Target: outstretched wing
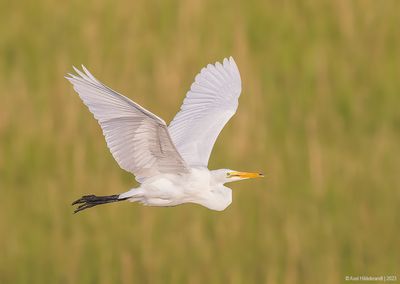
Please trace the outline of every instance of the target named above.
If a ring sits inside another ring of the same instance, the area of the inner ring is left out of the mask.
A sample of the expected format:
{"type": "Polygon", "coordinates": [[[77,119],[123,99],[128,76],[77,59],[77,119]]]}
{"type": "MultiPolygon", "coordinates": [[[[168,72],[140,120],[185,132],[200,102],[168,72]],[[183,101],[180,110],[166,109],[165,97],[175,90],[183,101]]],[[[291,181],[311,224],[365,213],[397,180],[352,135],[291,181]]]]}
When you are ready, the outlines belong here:
{"type": "Polygon", "coordinates": [[[147,178],[163,173],[187,173],[188,169],[185,162],[177,151],[171,139],[165,122],[160,118],[124,96],[114,91],[100,82],[83,66],[84,73],[75,68],[77,75],[70,74],[67,78],[73,85],[75,90],[94,116],[98,121],[102,129],[109,149],[121,168],[135,175],[137,181],[142,182],[147,178]]]}
{"type": "Polygon", "coordinates": [[[238,68],[233,58],[231,56],[229,60],[225,58],[222,63],[216,62],[214,66],[210,64],[197,75],[194,82],[183,103],[180,110],[168,127],[172,140],[183,158],[189,166],[207,166],[210,155],[214,144],[221,130],[228,121],[234,114],[238,106],[238,101],[241,91],[241,80],[238,68]]]}

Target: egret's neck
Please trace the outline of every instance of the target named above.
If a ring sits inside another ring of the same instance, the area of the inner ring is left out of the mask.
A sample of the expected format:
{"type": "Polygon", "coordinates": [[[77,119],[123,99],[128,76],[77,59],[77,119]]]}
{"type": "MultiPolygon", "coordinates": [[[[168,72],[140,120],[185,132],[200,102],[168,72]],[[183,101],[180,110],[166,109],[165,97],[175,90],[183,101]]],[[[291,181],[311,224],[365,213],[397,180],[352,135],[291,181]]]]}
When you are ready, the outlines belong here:
{"type": "Polygon", "coordinates": [[[205,197],[201,204],[202,205],[210,209],[218,211],[221,211],[225,209],[231,204],[232,200],[232,193],[231,189],[226,187],[222,185],[218,186],[216,186],[211,189],[204,197],[205,197]]]}
{"type": "Polygon", "coordinates": [[[221,170],[211,171],[203,168],[199,169],[193,168],[191,174],[193,179],[198,181],[199,190],[196,194],[198,198],[190,201],[191,202],[197,203],[206,207],[213,210],[221,211],[227,208],[231,204],[232,200],[232,193],[231,189],[223,185],[226,181],[225,175],[221,170]]]}

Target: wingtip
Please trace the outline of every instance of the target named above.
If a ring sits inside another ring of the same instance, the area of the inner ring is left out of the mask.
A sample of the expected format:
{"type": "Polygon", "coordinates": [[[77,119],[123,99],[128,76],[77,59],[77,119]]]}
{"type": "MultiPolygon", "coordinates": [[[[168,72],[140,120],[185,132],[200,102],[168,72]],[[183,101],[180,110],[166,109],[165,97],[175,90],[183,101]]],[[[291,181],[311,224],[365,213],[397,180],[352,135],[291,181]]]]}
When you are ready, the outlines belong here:
{"type": "Polygon", "coordinates": [[[83,70],[86,74],[90,74],[90,73],[86,67],[82,64],[81,66],[83,70]]]}
{"type": "Polygon", "coordinates": [[[71,73],[66,73],[68,74],[63,77],[65,78],[71,82],[72,84],[72,80],[75,80],[79,78],[75,75],[71,73]]]}
{"type": "Polygon", "coordinates": [[[229,58],[229,62],[232,69],[233,67],[233,70],[235,70],[234,72],[238,74],[239,79],[240,81],[240,74],[239,69],[233,57],[231,55],[229,58]]]}
{"type": "Polygon", "coordinates": [[[71,79],[72,80],[76,79],[76,76],[75,75],[71,73],[67,73],[64,77],[66,79],[70,81],[71,83],[71,79]]]}
{"type": "Polygon", "coordinates": [[[228,63],[236,65],[236,63],[233,57],[234,56],[228,56],[230,57],[225,57],[222,61],[225,66],[225,63],[228,63]]]}

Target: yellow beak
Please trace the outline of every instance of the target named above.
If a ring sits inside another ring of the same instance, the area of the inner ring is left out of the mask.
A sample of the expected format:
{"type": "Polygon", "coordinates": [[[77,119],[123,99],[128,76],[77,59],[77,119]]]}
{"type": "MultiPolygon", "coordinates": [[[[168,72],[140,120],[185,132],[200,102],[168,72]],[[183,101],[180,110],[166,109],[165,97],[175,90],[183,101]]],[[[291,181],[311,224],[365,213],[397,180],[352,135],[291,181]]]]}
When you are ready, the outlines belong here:
{"type": "Polygon", "coordinates": [[[242,172],[231,172],[230,174],[229,172],[229,177],[240,177],[242,179],[256,178],[260,177],[264,177],[265,176],[261,173],[242,172]]]}

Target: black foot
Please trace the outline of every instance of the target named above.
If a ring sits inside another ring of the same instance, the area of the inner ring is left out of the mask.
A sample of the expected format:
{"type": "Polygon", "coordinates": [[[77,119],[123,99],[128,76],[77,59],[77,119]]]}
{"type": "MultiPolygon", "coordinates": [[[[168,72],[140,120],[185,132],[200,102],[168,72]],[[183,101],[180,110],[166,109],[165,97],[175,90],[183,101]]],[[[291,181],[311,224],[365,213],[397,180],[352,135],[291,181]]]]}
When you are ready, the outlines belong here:
{"type": "Polygon", "coordinates": [[[86,195],[77,200],[72,203],[72,205],[80,204],[74,211],[74,213],[99,205],[109,203],[125,200],[126,199],[118,199],[119,195],[102,196],[90,195],[86,195]]]}

